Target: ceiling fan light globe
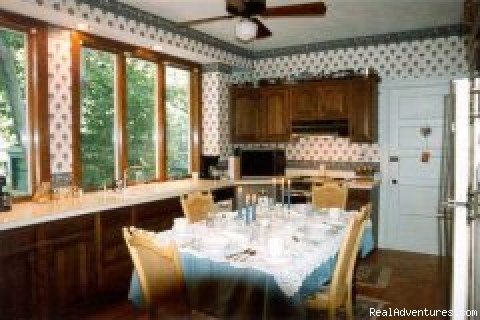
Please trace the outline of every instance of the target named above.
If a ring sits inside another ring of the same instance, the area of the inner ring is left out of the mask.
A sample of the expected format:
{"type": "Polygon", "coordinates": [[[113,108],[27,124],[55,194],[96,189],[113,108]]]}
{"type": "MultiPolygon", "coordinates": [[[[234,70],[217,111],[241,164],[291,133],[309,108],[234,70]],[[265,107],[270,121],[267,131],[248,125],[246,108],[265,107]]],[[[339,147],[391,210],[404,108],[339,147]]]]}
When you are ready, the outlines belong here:
{"type": "Polygon", "coordinates": [[[236,23],[235,28],[235,36],[240,40],[244,42],[247,42],[252,40],[256,37],[258,29],[258,27],[255,23],[248,19],[243,19],[236,23]]]}

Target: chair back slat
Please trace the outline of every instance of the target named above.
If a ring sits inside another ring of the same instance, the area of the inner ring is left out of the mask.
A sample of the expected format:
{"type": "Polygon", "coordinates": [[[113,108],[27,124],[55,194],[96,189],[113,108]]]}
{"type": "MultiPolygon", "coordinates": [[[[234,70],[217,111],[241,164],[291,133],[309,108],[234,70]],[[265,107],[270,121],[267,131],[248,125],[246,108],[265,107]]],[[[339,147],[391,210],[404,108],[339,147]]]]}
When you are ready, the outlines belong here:
{"type": "Polygon", "coordinates": [[[361,207],[360,212],[360,214],[363,220],[367,220],[370,219],[371,214],[372,210],[372,203],[370,202],[365,205],[361,207]]]}
{"type": "Polygon", "coordinates": [[[333,182],[333,181],[331,182],[326,182],[322,184],[312,186],[312,205],[316,208],[340,208],[345,209],[347,200],[348,189],[346,185],[342,183],[333,182]]]}
{"type": "Polygon", "coordinates": [[[331,282],[329,292],[331,301],[335,301],[339,303],[344,300],[352,280],[353,270],[363,233],[365,221],[362,218],[360,214],[358,214],[350,220],[346,233],[337,257],[337,261],[331,282]]]}
{"type": "Polygon", "coordinates": [[[214,211],[215,207],[214,200],[212,195],[210,191],[206,192],[197,192],[189,194],[186,194],[181,197],[181,203],[184,214],[187,218],[190,223],[194,223],[206,219],[209,213],[214,211]]]}
{"type": "Polygon", "coordinates": [[[146,307],[150,308],[153,306],[162,304],[162,301],[166,301],[183,294],[185,285],[183,275],[178,249],[173,242],[165,243],[159,243],[155,240],[154,235],[148,232],[131,227],[123,229],[124,237],[131,255],[136,272],[138,276],[146,307]]]}

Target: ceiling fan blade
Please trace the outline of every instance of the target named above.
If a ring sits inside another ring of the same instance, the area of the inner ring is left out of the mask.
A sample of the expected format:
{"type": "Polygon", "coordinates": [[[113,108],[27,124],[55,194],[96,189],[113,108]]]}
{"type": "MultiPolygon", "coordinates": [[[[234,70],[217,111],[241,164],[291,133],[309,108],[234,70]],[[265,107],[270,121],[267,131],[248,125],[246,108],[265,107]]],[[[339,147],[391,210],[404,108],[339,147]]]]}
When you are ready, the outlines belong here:
{"type": "Polygon", "coordinates": [[[275,7],[269,7],[260,15],[263,17],[285,17],[292,16],[290,17],[301,16],[316,16],[321,15],[321,16],[325,15],[327,8],[323,2],[311,2],[313,3],[300,4],[283,6],[275,7]]]}
{"type": "Polygon", "coordinates": [[[192,20],[189,21],[179,22],[177,24],[184,27],[188,26],[202,24],[217,21],[231,19],[235,17],[231,15],[226,15],[224,16],[220,16],[207,18],[192,20]]]}
{"type": "Polygon", "coordinates": [[[272,33],[261,21],[256,18],[251,18],[251,21],[255,23],[257,26],[258,27],[256,39],[261,39],[269,37],[273,34],[272,33]]]}
{"type": "Polygon", "coordinates": [[[243,0],[226,0],[226,9],[228,13],[239,15],[243,13],[245,10],[245,5],[243,0]]]}

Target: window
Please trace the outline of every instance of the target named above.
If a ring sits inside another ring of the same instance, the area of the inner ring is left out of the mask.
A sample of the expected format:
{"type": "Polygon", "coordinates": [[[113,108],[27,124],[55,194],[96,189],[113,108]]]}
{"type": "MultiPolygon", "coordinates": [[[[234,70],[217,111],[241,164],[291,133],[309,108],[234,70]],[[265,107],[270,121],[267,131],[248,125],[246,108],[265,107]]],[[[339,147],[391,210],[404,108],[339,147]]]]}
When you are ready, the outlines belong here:
{"type": "Polygon", "coordinates": [[[80,127],[80,151],[82,171],[82,186],[86,189],[91,189],[98,188],[115,179],[115,159],[114,136],[115,102],[115,55],[111,53],[88,48],[82,48],[81,53],[80,127]]]}
{"type": "Polygon", "coordinates": [[[156,168],[157,158],[155,133],[156,135],[156,103],[157,67],[156,63],[151,62],[135,58],[127,58],[126,62],[127,74],[127,122],[126,127],[128,138],[127,146],[128,164],[129,168],[128,173],[128,179],[135,182],[150,181],[156,179],[156,168]]]}
{"type": "Polygon", "coordinates": [[[170,178],[176,178],[188,175],[190,171],[190,77],[190,71],[174,67],[167,66],[165,74],[166,88],[166,138],[167,160],[167,176],[170,178]]]}
{"type": "Polygon", "coordinates": [[[5,175],[7,178],[7,190],[11,191],[13,195],[25,195],[31,192],[30,184],[29,143],[29,128],[26,73],[27,69],[27,38],[25,33],[4,28],[0,28],[0,175],[5,175]]]}
{"type": "Polygon", "coordinates": [[[73,137],[73,183],[87,190],[98,189],[116,179],[123,179],[126,172],[128,182],[132,184],[150,181],[163,181],[187,176],[193,168],[198,171],[200,143],[200,88],[201,78],[197,64],[142,48],[80,32],[72,32],[72,117],[74,121],[72,125],[73,137]]]}

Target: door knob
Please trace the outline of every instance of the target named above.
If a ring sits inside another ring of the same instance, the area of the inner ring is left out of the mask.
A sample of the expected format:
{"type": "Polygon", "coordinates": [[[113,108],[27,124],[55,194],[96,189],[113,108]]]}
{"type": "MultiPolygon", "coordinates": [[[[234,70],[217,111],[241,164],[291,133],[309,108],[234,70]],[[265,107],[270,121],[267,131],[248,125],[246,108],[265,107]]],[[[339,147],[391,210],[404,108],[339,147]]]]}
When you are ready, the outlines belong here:
{"type": "Polygon", "coordinates": [[[394,185],[398,184],[398,180],[396,179],[392,179],[391,183],[392,181],[392,185],[393,183],[394,185]]]}

